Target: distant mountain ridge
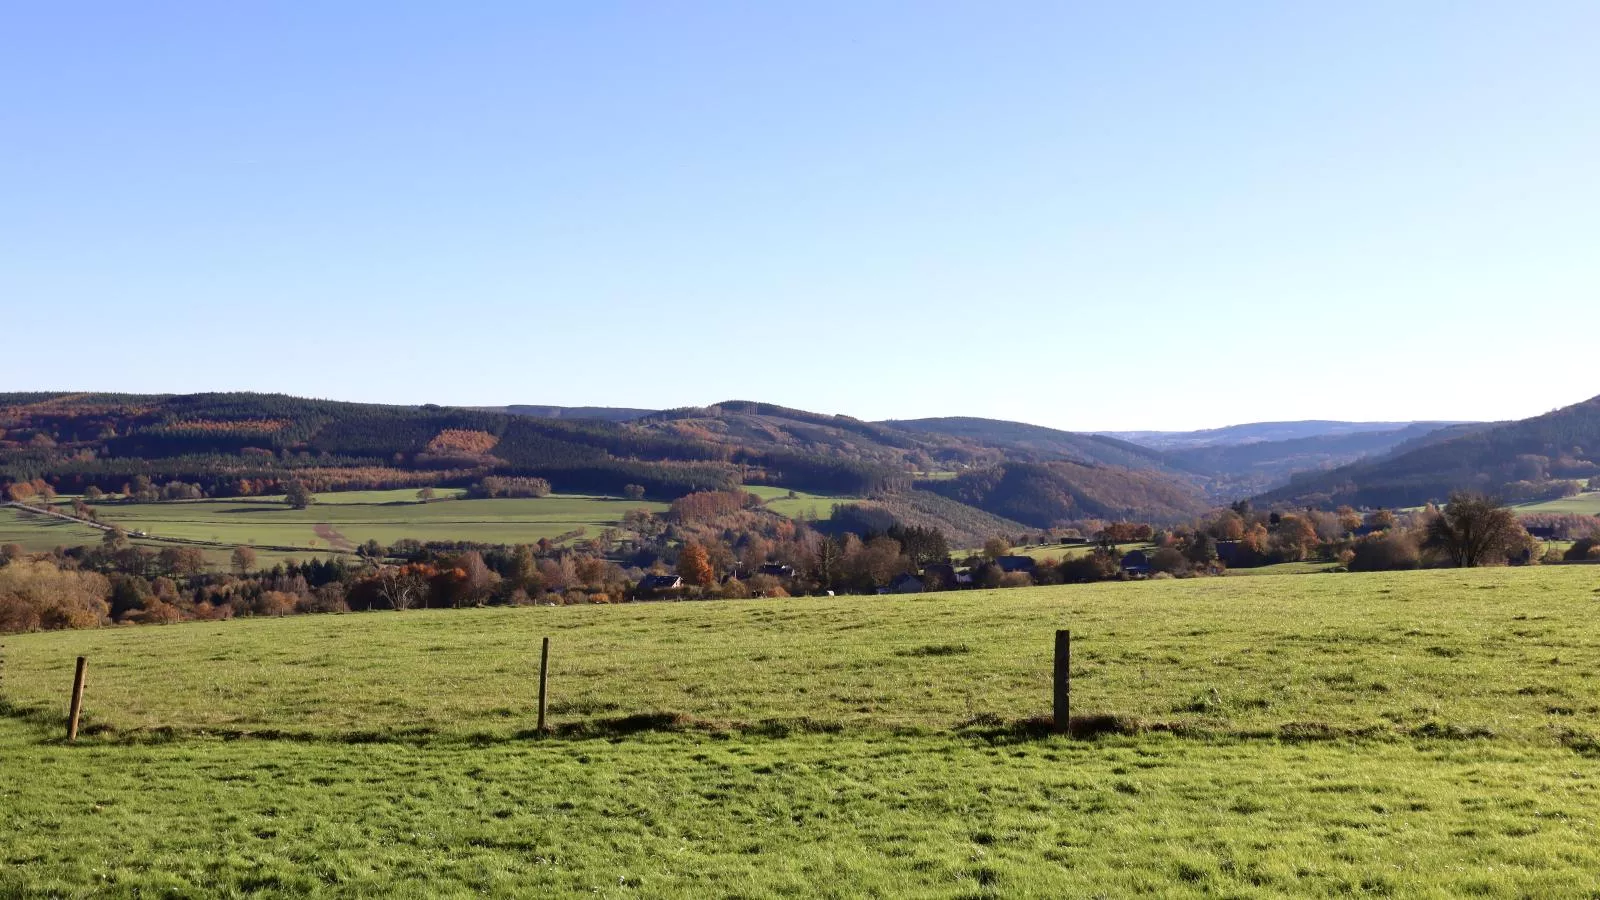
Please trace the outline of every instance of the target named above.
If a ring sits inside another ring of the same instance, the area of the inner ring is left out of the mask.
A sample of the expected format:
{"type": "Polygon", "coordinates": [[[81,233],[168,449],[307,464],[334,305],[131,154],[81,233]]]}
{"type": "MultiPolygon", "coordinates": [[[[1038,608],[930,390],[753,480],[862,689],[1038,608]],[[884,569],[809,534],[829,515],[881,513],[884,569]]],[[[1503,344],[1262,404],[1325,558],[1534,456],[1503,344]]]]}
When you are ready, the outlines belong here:
{"type": "Polygon", "coordinates": [[[1286,485],[1258,496],[1257,503],[1303,505],[1410,506],[1446,500],[1454,490],[1476,490],[1510,501],[1539,499],[1572,490],[1573,484],[1600,475],[1600,396],[1532,418],[1517,421],[1451,427],[1405,442],[1386,454],[1323,472],[1297,475],[1286,485]]]}
{"type": "Polygon", "coordinates": [[[1441,428],[1441,423],[1358,423],[1315,420],[1244,425],[1199,432],[1127,432],[1123,434],[1167,435],[1168,446],[1159,448],[1104,434],[1079,434],[1028,424],[972,417],[946,417],[889,421],[879,423],[926,434],[947,434],[1001,448],[1013,459],[1026,462],[1065,461],[1159,471],[1202,488],[1213,501],[1231,501],[1284,485],[1293,474],[1329,469],[1386,452],[1405,442],[1419,440],[1441,428]],[[1296,433],[1301,436],[1279,440],[1266,436],[1296,433]]]}
{"type": "Polygon", "coordinates": [[[923,434],[941,434],[976,440],[990,445],[1039,455],[1043,458],[1065,459],[1077,462],[1116,465],[1132,468],[1170,468],[1170,463],[1165,454],[1147,447],[1110,436],[1070,432],[1024,423],[973,417],[936,417],[910,420],[886,420],[876,424],[923,434]]]}
{"type": "Polygon", "coordinates": [[[1360,434],[1394,432],[1423,427],[1432,430],[1448,426],[1468,423],[1426,420],[1397,422],[1321,420],[1299,420],[1293,421],[1248,423],[1193,431],[1142,431],[1096,432],[1143,446],[1164,450],[1219,446],[1233,446],[1250,443],[1295,440],[1322,437],[1340,437],[1360,434]]]}
{"type": "Polygon", "coordinates": [[[597,407],[591,406],[569,407],[550,405],[519,405],[495,407],[474,407],[478,410],[542,418],[573,419],[586,419],[613,422],[622,422],[631,421],[660,412],[657,410],[616,407],[597,407]]]}

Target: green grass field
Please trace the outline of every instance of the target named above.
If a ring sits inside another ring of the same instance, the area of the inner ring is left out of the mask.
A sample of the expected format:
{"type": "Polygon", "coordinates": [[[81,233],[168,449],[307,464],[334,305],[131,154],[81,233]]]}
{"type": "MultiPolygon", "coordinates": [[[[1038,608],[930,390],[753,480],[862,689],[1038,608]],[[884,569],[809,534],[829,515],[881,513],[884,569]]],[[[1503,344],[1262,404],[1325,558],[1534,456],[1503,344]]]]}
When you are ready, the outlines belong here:
{"type": "MultiPolygon", "coordinates": [[[[1036,560],[1051,558],[1062,560],[1073,558],[1091,553],[1096,545],[1092,543],[1080,543],[1076,544],[1057,544],[1035,545],[1013,548],[1011,554],[1029,556],[1036,560]]],[[[1146,542],[1132,542],[1115,545],[1118,554],[1125,554],[1135,549],[1150,550],[1153,546],[1146,542]]],[[[970,555],[982,555],[982,548],[957,551],[954,555],[958,558],[970,555]]]]}
{"type": "Polygon", "coordinates": [[[1520,505],[1515,508],[1518,513],[1523,514],[1541,513],[1591,515],[1600,515],[1600,492],[1591,491],[1582,493],[1573,497],[1520,505]]]}
{"type": "Polygon", "coordinates": [[[98,544],[104,536],[98,529],[50,516],[34,514],[12,507],[0,507],[0,544],[17,543],[31,552],[49,551],[59,546],[69,547],[87,544],[98,544]]]}
{"type": "Polygon", "coordinates": [[[292,510],[276,498],[257,498],[98,506],[101,521],[119,525],[130,532],[145,531],[153,538],[175,538],[218,542],[226,546],[261,544],[303,548],[314,553],[350,549],[372,538],[386,546],[402,539],[461,541],[515,544],[559,537],[582,528],[592,537],[603,527],[618,523],[627,510],[637,508],[665,511],[666,504],[576,495],[554,495],[539,499],[439,500],[425,504],[417,501],[415,490],[332,493],[318,496],[318,502],[303,510],[292,510]]]}
{"type": "Polygon", "coordinates": [[[1600,867],[1600,626],[1594,625],[1600,578],[1584,567],[1180,580],[915,596],[361,614],[8,636],[0,754],[10,778],[0,780],[0,895],[456,895],[578,893],[647,896],[1258,896],[1348,893],[1411,896],[1591,896],[1600,867]],[[1038,737],[1014,723],[1049,711],[1050,645],[1055,627],[1074,628],[1074,710],[1142,720],[1143,732],[1088,738],[1038,737]],[[74,656],[91,658],[86,737],[69,747],[58,737],[74,656]],[[552,636],[552,738],[531,735],[540,636],[552,636]]]}
{"type": "MultiPolygon", "coordinates": [[[[103,540],[103,532],[87,526],[52,517],[31,515],[10,507],[0,508],[0,544],[17,543],[29,552],[47,552],[59,547],[72,547],[84,545],[97,545],[103,540]]],[[[265,568],[293,559],[303,561],[313,556],[324,557],[339,555],[324,547],[298,552],[261,550],[257,553],[258,565],[265,568]]],[[[231,564],[231,547],[222,548],[202,547],[208,566],[218,570],[226,570],[231,564]]],[[[148,550],[158,550],[174,545],[160,541],[134,538],[131,543],[148,550]]]]}
{"type": "Polygon", "coordinates": [[[850,502],[861,498],[816,494],[769,486],[746,486],[742,489],[763,498],[767,509],[790,518],[803,518],[812,517],[825,520],[830,517],[834,504],[850,502]]]}
{"type": "MultiPolygon", "coordinates": [[[[259,564],[265,567],[289,560],[343,554],[372,538],[386,546],[403,539],[516,544],[563,537],[581,529],[592,537],[605,527],[617,525],[628,510],[641,508],[662,514],[668,504],[608,497],[558,494],[538,499],[463,500],[461,489],[439,488],[434,502],[419,503],[416,489],[325,493],[307,510],[292,510],[278,496],[139,504],[100,503],[96,506],[101,521],[149,536],[133,538],[135,544],[156,549],[172,545],[165,540],[214,542],[221,546],[204,549],[209,565],[226,570],[233,545],[267,545],[294,549],[258,551],[259,564]]],[[[100,542],[102,531],[54,518],[28,515],[12,508],[0,508],[0,544],[15,542],[33,552],[100,542]]],[[[760,486],[749,489],[767,501],[767,507],[784,516],[828,516],[834,503],[853,499],[798,492],[790,499],[788,489],[760,486]]],[[[61,497],[56,507],[67,510],[72,497],[61,497]]]]}

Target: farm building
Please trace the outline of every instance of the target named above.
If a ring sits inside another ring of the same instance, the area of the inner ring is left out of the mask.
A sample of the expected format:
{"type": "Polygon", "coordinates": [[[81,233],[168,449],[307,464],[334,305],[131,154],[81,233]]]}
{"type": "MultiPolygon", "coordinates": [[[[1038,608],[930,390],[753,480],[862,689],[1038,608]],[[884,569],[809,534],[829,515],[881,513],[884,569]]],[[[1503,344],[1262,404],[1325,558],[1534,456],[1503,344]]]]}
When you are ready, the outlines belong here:
{"type": "Polygon", "coordinates": [[[899,576],[890,582],[889,589],[891,593],[918,593],[925,590],[925,583],[918,576],[907,573],[899,576]]]}
{"type": "Polygon", "coordinates": [[[1122,571],[1131,575],[1149,575],[1152,570],[1148,556],[1143,550],[1134,550],[1124,555],[1120,563],[1122,571]]]}
{"type": "Polygon", "coordinates": [[[637,588],[640,592],[677,590],[684,586],[683,580],[680,576],[673,574],[660,575],[656,574],[647,574],[640,579],[637,588]]]}
{"type": "Polygon", "coordinates": [[[1036,561],[1030,556],[1007,555],[995,558],[995,563],[1004,573],[1032,573],[1036,566],[1036,561]]]}
{"type": "Polygon", "coordinates": [[[953,565],[946,563],[942,564],[932,564],[925,567],[922,573],[925,587],[937,587],[950,588],[959,585],[958,575],[953,565]]]}

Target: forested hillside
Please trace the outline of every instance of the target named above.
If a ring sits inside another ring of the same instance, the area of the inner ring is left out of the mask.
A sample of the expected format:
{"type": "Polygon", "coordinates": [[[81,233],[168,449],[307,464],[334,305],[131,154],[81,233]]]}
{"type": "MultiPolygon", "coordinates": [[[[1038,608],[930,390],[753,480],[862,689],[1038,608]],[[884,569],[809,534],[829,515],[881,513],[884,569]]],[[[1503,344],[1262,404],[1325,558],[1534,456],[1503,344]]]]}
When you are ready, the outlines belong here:
{"type": "Polygon", "coordinates": [[[944,417],[879,423],[931,437],[937,436],[975,442],[1003,450],[1009,461],[1026,462],[1070,461],[1088,465],[1109,465],[1137,471],[1157,471],[1200,488],[1214,502],[1227,502],[1260,493],[1286,483],[1292,474],[1329,469],[1382,453],[1440,429],[1441,423],[1390,424],[1310,421],[1243,425],[1198,432],[1129,432],[1134,437],[1151,445],[1100,434],[1074,433],[1023,423],[968,417],[944,417]]]}
{"type": "Polygon", "coordinates": [[[994,514],[1040,528],[1061,522],[1092,518],[1166,522],[1180,521],[1203,513],[1210,505],[1202,493],[1193,486],[1149,472],[1060,461],[1049,463],[1010,463],[983,470],[967,472],[954,479],[918,483],[929,490],[994,514]]]}
{"type": "Polygon", "coordinates": [[[1095,464],[1063,464],[1049,469],[1049,499],[994,499],[992,490],[948,491],[958,482],[929,481],[935,493],[913,492],[914,479],[967,473],[959,483],[968,487],[1014,463],[1050,455],[1016,441],[991,443],[978,436],[922,432],[746,401],[651,413],[629,421],[516,414],[483,409],[362,404],[258,394],[141,395],[137,394],[0,394],[0,487],[43,478],[57,493],[107,492],[150,498],[223,497],[281,494],[294,481],[314,492],[430,486],[470,486],[489,476],[543,478],[558,492],[622,495],[640,487],[648,498],[670,500],[695,491],[764,484],[836,496],[870,497],[877,508],[898,511],[906,524],[941,525],[954,533],[970,534],[1019,522],[1046,527],[1084,517],[1115,516],[1162,522],[1194,510],[1194,487],[1159,467],[1159,457],[1110,439],[1089,437],[1082,442],[1102,454],[1095,464]],[[1107,459],[1150,464],[1147,471],[1097,464],[1107,459]],[[1006,511],[1027,506],[1028,519],[1006,511]]]}
{"type": "Polygon", "coordinates": [[[1458,423],[1441,421],[1395,422],[1360,422],[1329,420],[1298,420],[1294,421],[1248,423],[1193,431],[1139,431],[1107,432],[1103,434],[1148,447],[1163,450],[1179,450],[1206,447],[1225,447],[1266,442],[1292,441],[1318,437],[1335,438],[1362,434],[1393,432],[1418,426],[1429,426],[1430,430],[1458,423]]]}
{"type": "Polygon", "coordinates": [[[940,417],[909,420],[888,420],[882,425],[930,436],[940,435],[973,441],[1006,450],[1011,458],[1026,461],[1068,460],[1080,463],[1110,465],[1139,469],[1173,470],[1177,468],[1165,454],[1147,447],[1103,435],[1075,433],[1024,423],[973,417],[940,417]]]}
{"type": "Polygon", "coordinates": [[[1388,455],[1320,473],[1295,476],[1288,485],[1260,496],[1257,503],[1296,505],[1408,506],[1447,499],[1452,491],[1467,489],[1488,492],[1511,503],[1576,494],[1587,480],[1600,475],[1600,401],[1598,397],[1534,418],[1487,427],[1451,429],[1400,446],[1388,455]]]}
{"type": "Polygon", "coordinates": [[[1190,470],[1208,473],[1214,477],[1212,493],[1224,496],[1249,496],[1285,484],[1293,474],[1328,470],[1366,458],[1382,455],[1410,441],[1418,440],[1439,430],[1441,426],[1434,423],[1415,423],[1395,430],[1361,430],[1281,440],[1263,440],[1238,443],[1221,443],[1167,450],[1165,455],[1174,464],[1190,470]]]}
{"type": "Polygon", "coordinates": [[[617,407],[569,407],[546,405],[510,405],[502,407],[483,407],[484,411],[497,412],[542,418],[585,419],[618,422],[631,421],[658,412],[657,410],[617,407]]]}

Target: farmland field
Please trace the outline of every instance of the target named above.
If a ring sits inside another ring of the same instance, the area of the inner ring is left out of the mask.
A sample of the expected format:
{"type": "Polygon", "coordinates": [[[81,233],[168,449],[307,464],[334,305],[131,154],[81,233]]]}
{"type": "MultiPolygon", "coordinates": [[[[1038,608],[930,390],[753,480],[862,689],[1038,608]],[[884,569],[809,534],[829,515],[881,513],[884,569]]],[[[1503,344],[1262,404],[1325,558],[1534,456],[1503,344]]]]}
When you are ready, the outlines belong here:
{"type": "Polygon", "coordinates": [[[386,546],[402,539],[508,543],[531,543],[543,538],[554,539],[582,528],[592,537],[601,528],[617,523],[628,509],[644,508],[659,512],[667,508],[659,503],[577,495],[553,495],[543,498],[416,501],[416,490],[398,490],[319,494],[317,503],[302,511],[289,508],[275,497],[98,506],[101,521],[119,525],[130,532],[145,531],[155,538],[177,538],[217,542],[225,545],[260,544],[307,548],[308,552],[347,550],[372,538],[386,546]]]}
{"type": "Polygon", "coordinates": [[[1545,513],[1558,514],[1600,515],[1600,492],[1591,491],[1567,498],[1525,504],[1515,507],[1516,511],[1521,514],[1545,513]]]}
{"type": "MultiPolygon", "coordinates": [[[[1036,560],[1051,558],[1064,560],[1086,555],[1092,552],[1097,545],[1093,543],[1075,543],[1071,544],[1054,544],[1034,545],[1013,548],[1011,554],[1028,556],[1036,560]]],[[[1122,555],[1134,550],[1150,550],[1154,546],[1146,542],[1129,542],[1115,545],[1116,552],[1122,555]]],[[[969,554],[978,554],[982,552],[981,548],[962,552],[969,554]]]]}
{"type": "Polygon", "coordinates": [[[1600,867],[1600,683],[1599,578],[1583,567],[1180,580],[935,595],[358,614],[9,636],[0,749],[9,778],[0,782],[0,894],[389,894],[407,896],[572,892],[648,896],[1034,896],[1376,893],[1409,896],[1590,896],[1600,867]],[[1055,627],[1074,629],[1074,710],[1118,715],[1113,735],[1040,737],[1025,722],[1049,711],[1050,645],[1055,627]],[[74,656],[91,658],[86,737],[70,748],[58,736],[74,656]],[[540,636],[552,636],[552,737],[531,734],[540,636]]]}
{"type": "Polygon", "coordinates": [[[47,551],[59,546],[74,546],[99,543],[102,539],[102,532],[91,527],[54,517],[31,513],[12,507],[0,507],[0,544],[16,543],[33,552],[47,551]]]}
{"type": "MultiPolygon", "coordinates": [[[[104,532],[88,526],[53,517],[32,515],[8,506],[0,509],[0,544],[16,543],[31,552],[47,552],[56,548],[100,544],[104,532]]],[[[293,559],[304,560],[312,556],[326,557],[338,555],[327,549],[315,549],[299,552],[260,550],[257,554],[259,566],[268,567],[293,559]]],[[[227,569],[230,564],[231,547],[202,547],[202,551],[209,566],[219,570],[227,569]]],[[[131,543],[146,550],[158,550],[174,545],[160,541],[135,538],[131,543]]]]}
{"type": "Polygon", "coordinates": [[[741,488],[764,499],[766,508],[786,517],[795,518],[809,517],[813,514],[819,519],[829,518],[833,506],[838,503],[846,503],[860,498],[843,496],[814,494],[802,491],[795,491],[785,488],[755,485],[749,485],[741,488]]]}

